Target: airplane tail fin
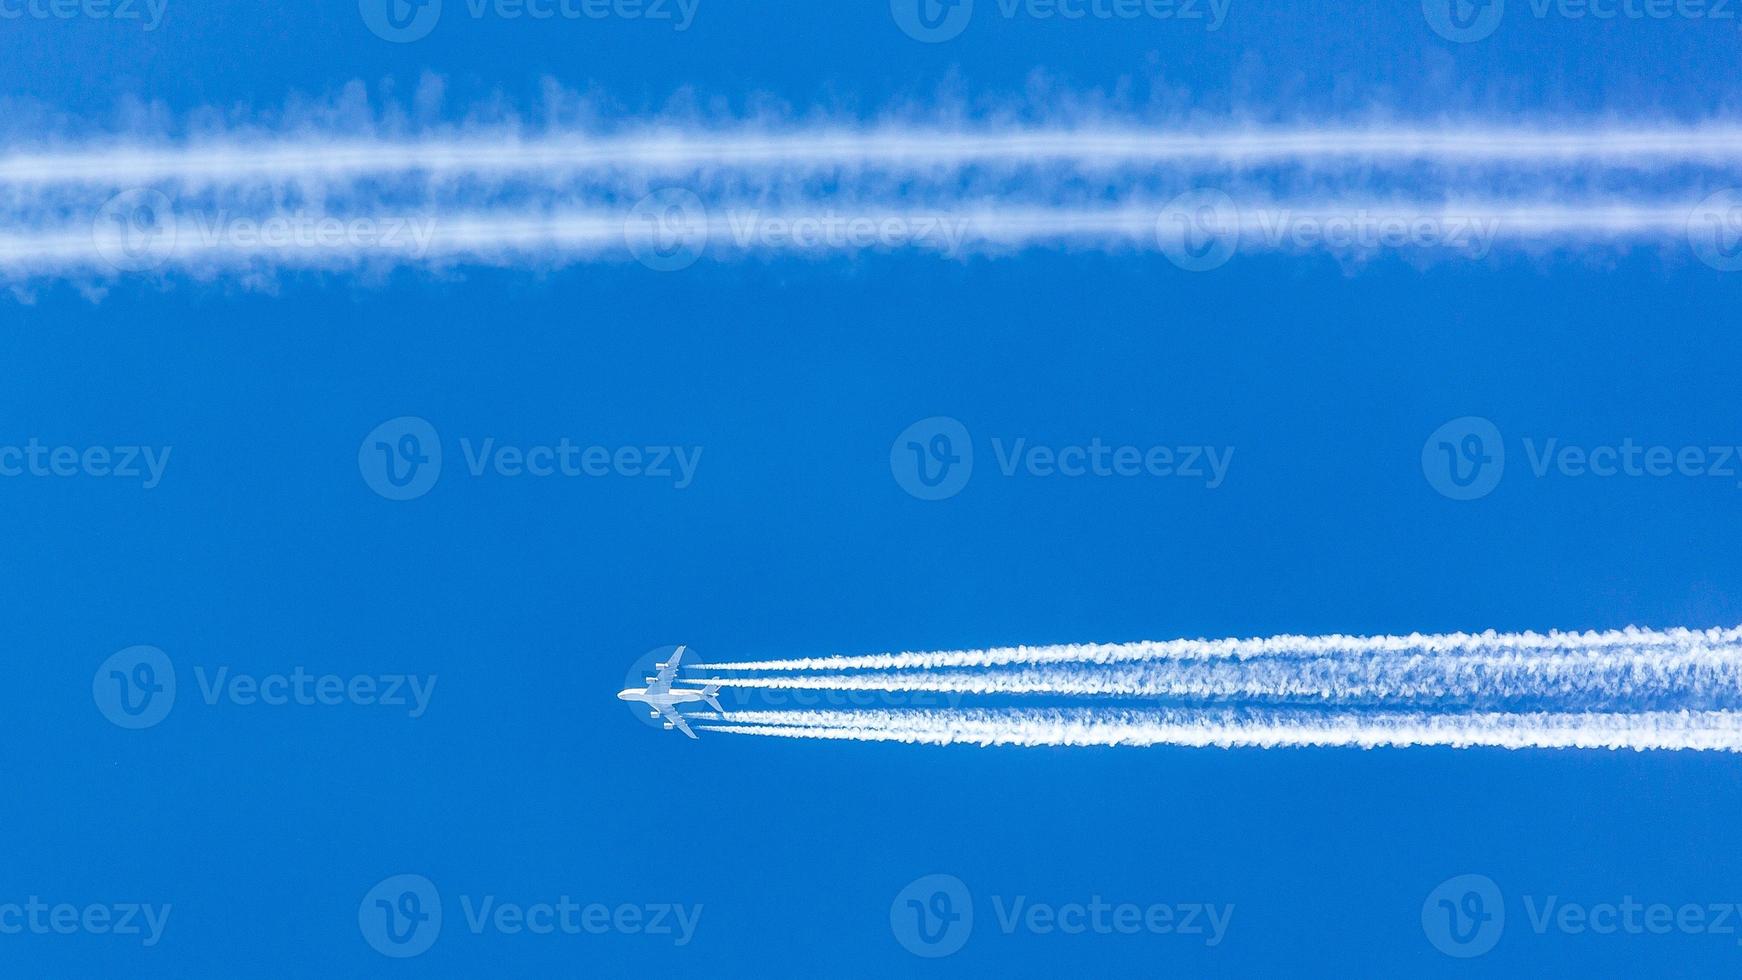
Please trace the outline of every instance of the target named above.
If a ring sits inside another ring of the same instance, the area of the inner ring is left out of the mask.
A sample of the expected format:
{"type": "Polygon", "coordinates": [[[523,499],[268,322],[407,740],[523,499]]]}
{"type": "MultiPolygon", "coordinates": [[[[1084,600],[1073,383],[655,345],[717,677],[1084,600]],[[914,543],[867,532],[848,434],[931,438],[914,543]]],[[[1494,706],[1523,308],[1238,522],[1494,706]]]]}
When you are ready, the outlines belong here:
{"type": "Polygon", "coordinates": [[[724,710],[717,699],[718,694],[720,689],[720,685],[707,685],[703,691],[703,696],[706,703],[716,712],[723,714],[724,710]]]}

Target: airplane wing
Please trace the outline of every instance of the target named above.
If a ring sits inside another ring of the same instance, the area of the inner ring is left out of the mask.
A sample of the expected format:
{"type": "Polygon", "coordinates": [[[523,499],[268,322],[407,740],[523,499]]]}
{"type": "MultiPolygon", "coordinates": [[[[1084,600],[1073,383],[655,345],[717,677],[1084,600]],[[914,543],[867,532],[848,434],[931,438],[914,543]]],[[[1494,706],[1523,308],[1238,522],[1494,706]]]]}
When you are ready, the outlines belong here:
{"type": "Polygon", "coordinates": [[[649,682],[645,690],[647,694],[654,695],[664,694],[669,691],[678,671],[680,661],[685,649],[685,645],[679,645],[671,657],[667,660],[654,679],[649,682]]]}
{"type": "Polygon", "coordinates": [[[698,739],[698,737],[688,725],[684,717],[669,706],[660,706],[658,710],[667,721],[691,739],[698,739]]]}

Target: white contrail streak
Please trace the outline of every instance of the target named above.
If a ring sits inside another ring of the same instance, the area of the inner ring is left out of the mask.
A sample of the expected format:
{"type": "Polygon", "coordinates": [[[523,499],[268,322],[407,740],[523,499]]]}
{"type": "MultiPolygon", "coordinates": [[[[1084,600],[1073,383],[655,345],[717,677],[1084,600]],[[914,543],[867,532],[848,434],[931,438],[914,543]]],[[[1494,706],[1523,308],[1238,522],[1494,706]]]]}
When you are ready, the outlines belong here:
{"type": "Polygon", "coordinates": [[[30,149],[0,156],[0,185],[127,187],[159,183],[201,186],[249,181],[318,181],[414,174],[436,178],[568,178],[589,172],[632,171],[658,177],[736,167],[795,172],[867,168],[898,171],[979,166],[1071,165],[1088,169],[1172,165],[1344,165],[1352,162],[1474,164],[1593,164],[1646,170],[1678,165],[1742,165],[1742,127],[1720,123],[1660,127],[1598,126],[1574,131],[1520,127],[1365,127],[1251,128],[1175,131],[1126,125],[962,130],[918,126],[822,127],[776,132],[745,130],[659,130],[617,134],[557,132],[529,136],[514,132],[406,139],[335,136],[316,133],[163,145],[128,143],[30,149]]]}
{"type": "MultiPolygon", "coordinates": [[[[625,258],[659,248],[728,255],[749,252],[831,253],[910,248],[950,255],[1055,243],[1166,251],[1165,202],[1135,202],[1103,208],[979,204],[939,210],[887,206],[780,208],[721,205],[667,220],[629,209],[589,208],[536,211],[477,209],[395,213],[386,205],[358,213],[164,214],[144,232],[110,221],[22,228],[19,221],[0,233],[0,270],[28,275],[173,269],[222,270],[258,264],[279,268],[334,268],[364,263],[411,264],[566,262],[601,256],[625,258]]],[[[1355,233],[1428,226],[1440,230],[1419,247],[1482,252],[1495,242],[1518,244],[1676,239],[1685,234],[1697,209],[1691,201],[1671,205],[1487,203],[1464,205],[1337,204],[1273,202],[1240,211],[1229,241],[1244,250],[1371,250],[1384,247],[1378,238],[1360,239],[1355,233]],[[1306,246],[1289,233],[1310,223],[1314,228],[1342,227],[1350,234],[1346,244],[1321,232],[1306,246]]],[[[1030,654],[988,650],[971,654],[907,654],[829,662],[806,660],[734,665],[737,669],[770,669],[803,663],[822,669],[878,665],[943,666],[923,659],[959,657],[963,666],[1030,654]]]]}
{"type": "Polygon", "coordinates": [[[981,745],[1395,746],[1422,745],[1569,748],[1742,750],[1742,629],[1628,629],[1598,633],[1498,633],[1389,636],[1307,636],[1039,647],[711,664],[686,681],[729,688],[1125,699],[1086,707],[1010,707],[971,709],[730,711],[697,719],[716,731],[784,737],[981,745]],[[1134,699],[1184,701],[1190,707],[1134,709],[1134,699]]]}
{"type": "Polygon", "coordinates": [[[1376,654],[1501,654],[1586,653],[1623,648],[1635,649],[1644,657],[1662,651],[1709,649],[1714,656],[1729,657],[1725,650],[1742,644],[1742,628],[1692,630],[1681,628],[1654,630],[1632,627],[1606,632],[1500,632],[1363,636],[1340,635],[1282,635],[1266,638],[1188,639],[1148,642],[997,647],[987,649],[775,659],[705,665],[709,671],[827,671],[996,667],[1015,664],[1085,663],[1102,664],[1179,660],[1243,659],[1261,657],[1331,657],[1376,654]]]}
{"type": "Polygon", "coordinates": [[[948,744],[1039,746],[1346,747],[1448,746],[1453,747],[1742,751],[1742,713],[1716,712],[1426,714],[1417,712],[1355,712],[1328,714],[1293,711],[1188,710],[1174,711],[1021,710],[937,712],[728,712],[696,726],[709,731],[788,738],[948,744]]]}
{"type": "Polygon", "coordinates": [[[989,113],[967,122],[859,122],[824,116],[783,125],[740,119],[715,125],[655,118],[539,130],[461,123],[400,131],[398,114],[350,129],[295,113],[292,118],[195,136],[73,136],[0,148],[0,278],[17,289],[55,276],[89,284],[127,274],[235,275],[266,282],[277,272],[397,267],[552,266],[633,258],[668,271],[705,256],[854,254],[866,251],[928,252],[949,257],[1011,254],[1029,248],[1162,253],[1185,269],[1213,269],[1237,253],[1320,252],[1353,262],[1382,253],[1408,253],[1410,261],[1669,245],[1724,270],[1742,260],[1742,125],[1717,120],[1679,124],[1619,121],[1512,123],[1152,124],[1131,115],[1034,124],[989,113]]]}
{"type": "Polygon", "coordinates": [[[1011,665],[984,669],[867,671],[849,674],[783,674],[689,678],[689,683],[760,689],[1132,697],[1253,701],[1384,702],[1395,704],[1487,702],[1548,699],[1560,707],[1616,706],[1666,703],[1685,708],[1742,703],[1742,646],[1695,646],[1674,648],[1606,647],[1579,650],[1431,653],[1420,652],[1207,659],[1164,659],[1136,662],[1011,665]]]}

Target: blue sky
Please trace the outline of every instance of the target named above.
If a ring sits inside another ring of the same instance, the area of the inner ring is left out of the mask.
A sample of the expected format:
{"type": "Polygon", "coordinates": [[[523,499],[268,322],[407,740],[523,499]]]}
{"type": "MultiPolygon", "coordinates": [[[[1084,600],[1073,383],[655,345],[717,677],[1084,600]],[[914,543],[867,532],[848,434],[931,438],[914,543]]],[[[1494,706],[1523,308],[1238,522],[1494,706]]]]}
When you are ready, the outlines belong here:
{"type": "MultiPolygon", "coordinates": [[[[644,726],[611,697],[646,652],[682,642],[706,660],[1045,643],[1312,633],[1736,626],[1739,476],[1599,477],[1530,463],[1542,444],[1716,449],[1742,443],[1735,407],[1737,278],[1671,241],[1619,248],[1502,250],[1483,258],[1256,249],[1194,274],[1155,249],[1043,247],[955,258],[901,248],[850,255],[713,255],[669,273],[629,261],[241,275],[112,276],[102,286],[37,277],[0,302],[0,446],[167,450],[161,479],[20,474],[2,479],[9,686],[0,930],[10,903],[171,907],[158,942],[84,926],[0,934],[20,975],[619,973],[1153,975],[1720,972],[1738,957],[1736,933],[1598,934],[1531,920],[1545,902],[1725,906],[1742,901],[1729,833],[1741,798],[1731,754],[1452,750],[927,747],[709,736],[693,742],[644,726]],[[1001,475],[993,445],[1233,447],[1226,480],[1001,475]],[[1028,905],[1233,906],[1225,936],[1060,934],[998,920],[1017,895],[1028,905]],[[467,924],[485,895],[496,904],[701,908],[689,941],[637,927],[541,936],[467,924]],[[433,686],[426,704],[266,704],[201,685],[297,671],[341,679],[411,677],[433,686]],[[934,416],[959,420],[975,448],[973,476],[946,500],[917,499],[890,466],[897,435],[934,416]],[[1490,421],[1508,455],[1503,478],[1474,501],[1439,493],[1422,451],[1436,428],[1466,416],[1490,421]],[[958,878],[976,909],[972,932],[950,957],[916,957],[891,916],[911,882],[934,873],[958,878]],[[417,957],[388,959],[359,920],[379,882],[421,875],[439,893],[443,930],[417,957]],[[1505,932],[1475,958],[1446,956],[1423,921],[1443,883],[1470,873],[1494,883],[1505,932]],[[140,644],[163,650],[177,683],[173,710],[138,731],[111,722],[100,664],[140,644]],[[377,425],[421,418],[444,453],[440,479],[414,500],[388,500],[365,463],[377,425]],[[600,477],[471,475],[467,455],[493,446],[634,448],[649,455],[600,477]],[[698,452],[692,481],[638,474],[658,449],[698,452]]],[[[1456,44],[1433,32],[1418,5],[1234,4],[1217,31],[1176,21],[1006,18],[984,0],[958,38],[930,45],[903,34],[888,6],[702,1],[687,31],[638,19],[474,19],[454,0],[427,38],[397,45],[372,34],[354,4],[196,7],[171,0],[157,29],[101,17],[0,20],[0,85],[8,144],[181,129],[188,116],[306,119],[360,81],[374,106],[411,102],[426,76],[443,80],[442,122],[503,107],[534,117],[548,84],[597,97],[618,122],[692,103],[742,117],[769,103],[850,118],[903,107],[1048,105],[1102,94],[1135,110],[1312,124],[1330,119],[1690,122],[1731,118],[1735,20],[1540,17],[1516,0],[1490,37],[1456,44]]],[[[1699,195],[1725,186],[1722,166],[1664,178],[1699,195]]]]}

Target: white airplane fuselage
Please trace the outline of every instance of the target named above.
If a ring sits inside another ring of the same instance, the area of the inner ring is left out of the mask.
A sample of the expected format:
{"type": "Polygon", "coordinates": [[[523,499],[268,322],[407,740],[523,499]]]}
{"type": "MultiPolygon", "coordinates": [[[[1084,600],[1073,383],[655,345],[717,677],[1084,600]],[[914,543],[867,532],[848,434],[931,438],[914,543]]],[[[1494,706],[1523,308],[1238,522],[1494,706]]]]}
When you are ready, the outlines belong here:
{"type": "Polygon", "coordinates": [[[668,660],[656,664],[658,675],[647,677],[645,688],[626,688],[617,694],[619,700],[644,703],[649,706],[651,718],[664,719],[662,725],[667,730],[677,729],[690,739],[697,739],[696,735],[676,707],[683,704],[704,703],[717,712],[724,711],[716,699],[720,685],[703,685],[700,689],[673,687],[685,648],[679,645],[668,660]]]}
{"type": "MultiPolygon", "coordinates": [[[[618,700],[642,702],[654,707],[670,707],[675,705],[702,702],[707,699],[707,692],[703,690],[687,690],[674,688],[659,694],[649,694],[645,688],[639,689],[629,688],[617,693],[618,700]]],[[[658,716],[658,711],[654,710],[654,715],[658,716]]]]}

